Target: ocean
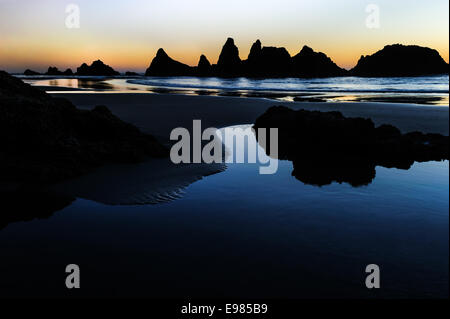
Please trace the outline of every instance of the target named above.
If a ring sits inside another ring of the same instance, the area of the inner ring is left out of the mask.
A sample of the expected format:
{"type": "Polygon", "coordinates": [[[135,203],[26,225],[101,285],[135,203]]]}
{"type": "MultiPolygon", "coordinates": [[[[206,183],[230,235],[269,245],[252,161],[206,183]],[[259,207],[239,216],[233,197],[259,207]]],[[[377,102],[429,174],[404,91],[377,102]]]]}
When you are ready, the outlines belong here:
{"type": "Polygon", "coordinates": [[[258,79],[241,78],[187,77],[118,77],[114,78],[96,77],[48,77],[44,76],[30,77],[20,76],[24,81],[34,85],[48,87],[47,91],[52,92],[57,87],[59,92],[66,90],[80,90],[79,93],[97,91],[112,92],[136,92],[169,93],[195,95],[213,95],[270,98],[285,101],[314,102],[379,102],[410,103],[449,106],[449,75],[441,75],[439,76],[378,78],[346,77],[304,79],[294,78],[258,79]]]}

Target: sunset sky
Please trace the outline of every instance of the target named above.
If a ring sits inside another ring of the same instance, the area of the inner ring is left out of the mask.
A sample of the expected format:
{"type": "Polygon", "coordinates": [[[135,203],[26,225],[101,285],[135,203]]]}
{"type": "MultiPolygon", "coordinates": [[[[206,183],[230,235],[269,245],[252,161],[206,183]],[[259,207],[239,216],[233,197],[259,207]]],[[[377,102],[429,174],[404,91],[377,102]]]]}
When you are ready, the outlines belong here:
{"type": "Polygon", "coordinates": [[[449,57],[449,0],[369,0],[281,0],[275,1],[261,0],[257,1],[245,0],[154,0],[150,1],[138,0],[119,1],[93,0],[64,1],[60,0],[0,0],[0,68],[12,72],[21,72],[27,68],[43,71],[51,64],[63,69],[70,67],[74,69],[82,63],[100,59],[120,71],[128,70],[142,72],[148,67],[158,48],[163,47],[172,58],[191,65],[196,65],[201,53],[205,54],[212,63],[216,63],[222,46],[227,37],[233,37],[240,51],[241,59],[247,58],[251,44],[258,38],[267,46],[283,46],[293,55],[297,54],[304,44],[325,53],[341,67],[350,68],[354,66],[361,55],[371,54],[388,44],[398,43],[423,45],[437,49],[448,63],[449,57]],[[72,2],[80,7],[80,29],[70,29],[66,27],[66,6],[72,2]],[[372,3],[380,7],[380,27],[373,29],[366,27],[366,6],[372,3]]]}

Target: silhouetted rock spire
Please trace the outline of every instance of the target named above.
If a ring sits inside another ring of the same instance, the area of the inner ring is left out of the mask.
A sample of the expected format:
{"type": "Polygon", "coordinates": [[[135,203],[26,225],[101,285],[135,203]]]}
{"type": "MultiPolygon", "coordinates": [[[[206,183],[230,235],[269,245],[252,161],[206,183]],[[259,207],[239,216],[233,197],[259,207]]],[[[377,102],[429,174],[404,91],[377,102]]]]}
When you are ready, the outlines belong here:
{"type": "Polygon", "coordinates": [[[217,71],[219,76],[229,77],[230,76],[239,76],[242,72],[242,67],[241,60],[239,56],[239,51],[232,38],[228,38],[221,51],[217,65],[217,71]]]}
{"type": "Polygon", "coordinates": [[[261,53],[262,47],[262,45],[259,39],[252,45],[248,58],[248,60],[254,60],[259,58],[261,53]]]}
{"type": "Polygon", "coordinates": [[[210,63],[206,57],[205,55],[201,55],[199,61],[197,68],[197,75],[202,76],[208,76],[212,75],[212,68],[210,63]]]}
{"type": "Polygon", "coordinates": [[[285,48],[267,47],[261,48],[261,44],[258,39],[252,46],[248,59],[249,60],[244,61],[246,75],[254,77],[279,77],[288,76],[291,71],[291,57],[285,48]]]}
{"type": "Polygon", "coordinates": [[[165,51],[161,47],[157,52],[157,54],[152,61],[150,67],[146,71],[145,76],[173,76],[192,75],[193,71],[191,67],[187,65],[180,62],[176,61],[169,57],[165,51]]]}

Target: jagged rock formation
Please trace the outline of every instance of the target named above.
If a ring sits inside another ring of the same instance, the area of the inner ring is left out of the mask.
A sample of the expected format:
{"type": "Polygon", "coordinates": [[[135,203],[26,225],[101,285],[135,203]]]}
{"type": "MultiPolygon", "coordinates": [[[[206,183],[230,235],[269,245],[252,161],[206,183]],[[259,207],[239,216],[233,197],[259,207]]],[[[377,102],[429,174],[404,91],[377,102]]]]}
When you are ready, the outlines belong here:
{"type": "Polygon", "coordinates": [[[19,79],[0,70],[0,138],[2,147],[0,151],[0,178],[7,181],[40,182],[49,182],[69,178],[84,173],[97,166],[110,162],[136,162],[147,156],[160,157],[168,155],[168,150],[160,144],[151,136],[143,133],[133,125],[124,122],[115,116],[104,106],[98,106],[92,111],[79,110],[67,100],[54,98],[42,91],[24,83],[19,79]]]}
{"type": "Polygon", "coordinates": [[[346,75],[347,71],[339,67],[327,56],[321,52],[316,52],[308,46],[304,46],[300,52],[292,58],[292,71],[295,77],[306,77],[310,78],[315,77],[329,77],[342,76],[346,75]]]}
{"type": "Polygon", "coordinates": [[[228,38],[226,42],[223,47],[218,60],[216,70],[218,76],[227,77],[233,77],[242,75],[242,65],[241,60],[239,56],[239,51],[232,38],[228,38]]]}
{"type": "Polygon", "coordinates": [[[89,67],[86,63],[84,63],[79,67],[77,69],[76,75],[83,76],[113,76],[120,75],[120,73],[116,71],[111,67],[107,65],[106,65],[100,60],[96,60],[98,61],[94,61],[89,67]]]}
{"type": "Polygon", "coordinates": [[[41,75],[41,73],[28,69],[26,69],[23,73],[24,75],[29,76],[41,75]]]}
{"type": "Polygon", "coordinates": [[[362,56],[355,67],[351,70],[351,74],[358,76],[373,77],[387,77],[418,76],[440,74],[448,74],[449,70],[449,64],[444,61],[437,51],[429,48],[412,45],[407,46],[399,44],[386,46],[381,50],[370,56],[362,56]]]}
{"type": "MultiPolygon", "coordinates": [[[[304,78],[345,76],[349,75],[370,77],[409,76],[416,76],[442,74],[449,74],[449,64],[445,62],[436,50],[418,46],[390,45],[370,56],[362,56],[355,67],[350,71],[341,68],[322,52],[317,52],[305,45],[298,54],[292,57],[285,48],[263,47],[259,39],[252,46],[247,60],[241,61],[239,51],[232,38],[228,38],[221,51],[217,64],[211,65],[206,56],[202,55],[197,66],[193,67],[171,59],[163,49],[159,49],[146,72],[145,76],[204,76],[237,77],[241,76],[252,77],[293,77],[304,78]]],[[[98,59],[89,66],[84,62],[77,70],[76,75],[87,76],[116,76],[120,73],[98,59]]],[[[74,75],[70,68],[63,72],[54,67],[50,67],[45,75],[74,75]]],[[[23,75],[40,75],[40,73],[27,69],[23,75]]],[[[127,76],[137,76],[136,72],[126,72],[127,76]]]]}
{"type": "Polygon", "coordinates": [[[246,76],[257,77],[281,77],[289,75],[292,72],[291,67],[291,57],[285,48],[267,47],[261,47],[261,43],[258,39],[252,46],[248,59],[244,63],[244,72],[246,76]]]}
{"type": "MultiPolygon", "coordinates": [[[[255,121],[254,129],[263,128],[278,128],[278,158],[292,161],[294,166],[293,176],[305,183],[322,186],[335,181],[340,183],[345,182],[355,186],[367,185],[374,179],[376,166],[393,167],[401,169],[409,169],[414,162],[435,161],[449,159],[449,137],[436,134],[425,134],[418,132],[403,134],[395,127],[390,125],[382,125],[376,128],[371,119],[357,118],[346,118],[339,112],[324,112],[300,110],[296,111],[280,106],[270,108],[255,121]]],[[[271,150],[266,147],[266,151],[269,155],[271,150]]]]}
{"type": "Polygon", "coordinates": [[[228,38],[221,51],[217,64],[211,65],[204,55],[201,56],[199,63],[197,67],[190,67],[174,60],[167,56],[164,50],[160,49],[146,73],[146,75],[162,76],[181,76],[185,75],[206,76],[233,77],[245,76],[250,77],[318,77],[341,76],[346,75],[347,71],[338,67],[334,62],[323,53],[317,53],[305,46],[299,54],[292,58],[285,48],[269,47],[263,47],[259,39],[252,46],[247,60],[241,61],[239,55],[239,51],[232,38],[228,38]]]}
{"type": "Polygon", "coordinates": [[[262,49],[262,45],[259,39],[253,43],[248,57],[248,61],[254,61],[259,59],[261,54],[262,49]]]}
{"type": "Polygon", "coordinates": [[[212,67],[206,56],[202,54],[200,57],[198,65],[196,70],[196,74],[199,76],[211,76],[213,73],[212,67]]]}
{"type": "Polygon", "coordinates": [[[332,77],[352,75],[359,76],[413,76],[439,74],[445,74],[449,72],[449,67],[436,50],[422,47],[397,45],[388,46],[371,56],[361,57],[356,67],[350,72],[336,65],[328,56],[321,52],[317,52],[305,45],[297,55],[291,57],[285,48],[263,47],[258,39],[252,46],[247,60],[241,61],[239,51],[232,38],[228,38],[221,51],[217,64],[210,66],[209,62],[206,57],[202,56],[197,67],[191,67],[171,59],[160,49],[151,66],[147,71],[146,75],[168,76],[197,75],[202,76],[236,77],[240,76],[255,77],[297,77],[301,78],[324,77],[332,77]]]}
{"type": "Polygon", "coordinates": [[[191,67],[187,65],[174,60],[168,56],[164,50],[161,47],[157,52],[156,57],[152,61],[150,67],[146,71],[145,76],[175,76],[192,75],[193,71],[191,67]]]}
{"type": "Polygon", "coordinates": [[[49,67],[47,73],[46,71],[45,75],[58,75],[71,76],[73,75],[73,71],[69,68],[64,71],[65,72],[60,71],[57,67],[49,67]]]}

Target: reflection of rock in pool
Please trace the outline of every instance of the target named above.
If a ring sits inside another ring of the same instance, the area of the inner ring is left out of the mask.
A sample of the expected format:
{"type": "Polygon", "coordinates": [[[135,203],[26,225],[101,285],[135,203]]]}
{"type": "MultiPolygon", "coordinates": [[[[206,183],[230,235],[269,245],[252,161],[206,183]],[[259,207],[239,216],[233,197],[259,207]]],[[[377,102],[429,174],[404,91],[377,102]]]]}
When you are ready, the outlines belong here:
{"type": "Polygon", "coordinates": [[[370,184],[375,177],[376,173],[375,166],[368,161],[360,161],[356,160],[352,161],[338,161],[334,160],[330,161],[321,161],[301,160],[293,160],[293,170],[292,175],[303,183],[318,186],[328,185],[334,182],[343,183],[347,183],[355,187],[366,185],[370,184]]]}
{"type": "MultiPolygon", "coordinates": [[[[403,134],[395,127],[388,125],[383,125],[376,127],[370,119],[356,118],[346,118],[339,112],[326,112],[299,110],[295,111],[285,107],[272,107],[256,120],[254,128],[278,128],[279,142],[278,148],[279,158],[292,161],[294,166],[293,175],[303,183],[321,186],[334,182],[347,183],[355,187],[370,184],[375,177],[375,166],[383,166],[388,168],[409,169],[414,162],[437,161],[448,159],[448,137],[437,134],[425,134],[418,132],[403,134]]],[[[266,153],[270,154],[270,149],[266,149],[266,153]]]]}
{"type": "Polygon", "coordinates": [[[45,219],[51,217],[56,212],[70,205],[75,199],[73,197],[56,193],[43,191],[30,188],[20,188],[18,189],[14,189],[0,190],[0,200],[2,207],[2,211],[0,214],[0,229],[5,228],[9,223],[24,221],[29,221],[37,218],[40,219],[45,219]]]}
{"type": "Polygon", "coordinates": [[[208,164],[203,163],[197,164],[174,164],[168,159],[150,159],[141,163],[133,164],[108,165],[100,168],[89,174],[54,185],[49,188],[63,192],[72,196],[86,199],[109,205],[136,205],[159,204],[169,202],[181,198],[184,193],[184,189],[193,183],[207,176],[219,173],[226,169],[226,165],[221,163],[215,164],[216,163],[208,164]]]}

